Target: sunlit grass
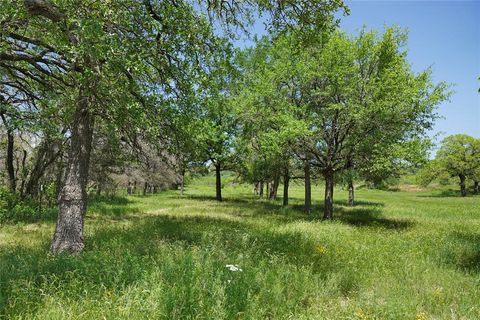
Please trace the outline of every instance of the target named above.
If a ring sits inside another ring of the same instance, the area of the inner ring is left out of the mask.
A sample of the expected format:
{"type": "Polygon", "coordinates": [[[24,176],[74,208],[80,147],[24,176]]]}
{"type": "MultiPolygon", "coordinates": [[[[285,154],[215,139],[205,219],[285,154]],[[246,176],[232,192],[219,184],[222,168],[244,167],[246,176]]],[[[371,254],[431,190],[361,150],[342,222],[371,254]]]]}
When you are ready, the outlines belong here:
{"type": "Polygon", "coordinates": [[[353,208],[344,207],[346,191],[336,189],[335,220],[330,222],[320,220],[322,189],[314,187],[314,211],[311,218],[302,213],[302,187],[293,185],[291,207],[281,208],[281,199],[275,202],[255,199],[250,186],[236,184],[230,176],[223,191],[225,202],[217,203],[214,199],[214,180],[207,176],[188,187],[183,198],[178,192],[170,191],[151,196],[92,200],[86,223],[86,252],[76,257],[49,255],[48,248],[54,225],[51,221],[29,224],[8,224],[0,227],[0,317],[11,319],[333,319],[480,319],[480,197],[445,196],[441,191],[411,193],[364,190],[357,190],[358,205],[353,208]],[[226,264],[237,264],[243,271],[230,271],[226,264]]]}

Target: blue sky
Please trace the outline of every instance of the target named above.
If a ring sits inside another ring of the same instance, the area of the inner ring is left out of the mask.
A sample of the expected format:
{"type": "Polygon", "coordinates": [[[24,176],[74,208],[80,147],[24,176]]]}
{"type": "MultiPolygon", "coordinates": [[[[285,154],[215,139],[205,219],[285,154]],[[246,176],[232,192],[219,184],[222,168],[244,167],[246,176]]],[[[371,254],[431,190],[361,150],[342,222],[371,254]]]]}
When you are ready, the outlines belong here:
{"type": "MultiPolygon", "coordinates": [[[[437,136],[437,143],[446,136],[459,133],[465,133],[480,138],[480,94],[478,90],[480,83],[477,79],[480,75],[480,0],[475,1],[350,1],[346,2],[350,9],[350,16],[341,17],[341,28],[349,33],[356,34],[364,26],[368,29],[374,29],[383,30],[385,26],[397,25],[409,31],[408,50],[408,59],[414,71],[421,71],[431,66],[433,73],[434,82],[445,81],[453,85],[454,93],[451,97],[450,102],[446,102],[439,106],[438,113],[442,118],[437,121],[430,135],[437,136]]],[[[251,34],[265,35],[262,21],[256,21],[251,34]]],[[[250,45],[251,41],[244,39],[237,42],[239,46],[250,45]]]]}
{"type": "Polygon", "coordinates": [[[480,83],[477,79],[480,75],[480,1],[347,1],[350,8],[350,15],[341,19],[341,27],[348,32],[355,33],[364,26],[370,29],[383,29],[385,25],[398,25],[403,28],[407,28],[409,32],[408,49],[408,58],[414,70],[419,71],[431,66],[433,70],[434,82],[443,80],[453,84],[454,93],[449,102],[444,103],[439,107],[438,112],[444,119],[439,119],[430,135],[440,134],[439,139],[451,134],[464,133],[480,138],[480,94],[478,90],[480,83]]]}

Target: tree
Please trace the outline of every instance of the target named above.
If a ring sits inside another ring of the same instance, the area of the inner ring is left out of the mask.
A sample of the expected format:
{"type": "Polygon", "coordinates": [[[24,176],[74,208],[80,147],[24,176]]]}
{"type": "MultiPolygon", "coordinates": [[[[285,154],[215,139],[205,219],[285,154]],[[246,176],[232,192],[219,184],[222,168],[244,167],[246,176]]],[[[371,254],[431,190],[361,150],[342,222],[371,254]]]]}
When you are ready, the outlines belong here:
{"type": "MultiPolygon", "coordinates": [[[[402,47],[406,39],[405,35],[397,29],[387,29],[380,37],[374,32],[362,31],[357,38],[351,38],[340,32],[336,33],[322,45],[312,49],[305,58],[303,85],[310,114],[310,125],[314,135],[307,141],[308,150],[314,157],[314,163],[322,171],[325,181],[325,193],[324,218],[331,219],[333,215],[333,190],[336,174],[348,167],[353,158],[357,166],[363,163],[354,159],[365,153],[361,150],[382,150],[388,146],[401,143],[421,134],[430,127],[435,118],[434,107],[447,96],[444,83],[434,86],[430,79],[430,71],[424,71],[417,75],[411,71],[402,47]]],[[[367,164],[372,161],[362,162],[367,164]]]]}
{"type": "Polygon", "coordinates": [[[480,155],[477,148],[478,140],[470,136],[463,134],[458,134],[456,135],[452,135],[444,139],[440,148],[437,153],[436,158],[440,167],[451,175],[459,178],[460,191],[462,196],[466,196],[467,194],[466,181],[467,177],[475,177],[476,170],[478,170],[479,159],[480,155]]]}

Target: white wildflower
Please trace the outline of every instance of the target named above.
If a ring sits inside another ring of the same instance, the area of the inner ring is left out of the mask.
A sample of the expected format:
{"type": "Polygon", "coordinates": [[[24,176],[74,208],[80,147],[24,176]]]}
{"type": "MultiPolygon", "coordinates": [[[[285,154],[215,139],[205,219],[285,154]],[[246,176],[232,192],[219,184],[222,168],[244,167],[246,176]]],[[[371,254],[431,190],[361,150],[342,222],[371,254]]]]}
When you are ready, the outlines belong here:
{"type": "Polygon", "coordinates": [[[242,272],[243,270],[237,265],[231,264],[227,264],[225,267],[229,269],[231,271],[235,272],[237,271],[242,272]]]}

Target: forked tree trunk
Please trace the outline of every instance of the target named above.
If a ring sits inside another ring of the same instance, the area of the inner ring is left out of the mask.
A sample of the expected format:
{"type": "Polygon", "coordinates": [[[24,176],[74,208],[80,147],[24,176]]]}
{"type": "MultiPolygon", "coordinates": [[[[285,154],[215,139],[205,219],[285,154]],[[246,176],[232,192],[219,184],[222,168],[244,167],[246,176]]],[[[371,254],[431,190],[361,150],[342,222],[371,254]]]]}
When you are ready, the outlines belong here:
{"type": "Polygon", "coordinates": [[[463,197],[467,195],[466,185],[465,182],[466,178],[465,175],[461,174],[459,175],[460,181],[460,188],[461,194],[463,197]]]}
{"type": "Polygon", "coordinates": [[[305,161],[304,170],[304,184],[305,190],[304,205],[304,209],[305,213],[310,214],[311,212],[311,182],[310,167],[310,163],[307,161],[305,161]]]}
{"type": "Polygon", "coordinates": [[[348,187],[348,205],[350,206],[354,206],[354,185],[352,180],[349,180],[348,187]]]}
{"type": "Polygon", "coordinates": [[[333,203],[334,181],[334,172],[332,171],[327,171],[324,173],[325,183],[325,188],[324,209],[324,214],[323,218],[329,220],[333,218],[333,203]]]}
{"type": "Polygon", "coordinates": [[[480,190],[479,182],[478,180],[474,180],[474,187],[473,191],[475,195],[479,194],[480,190]]]}
{"type": "Polygon", "coordinates": [[[220,202],[222,201],[221,184],[221,166],[220,162],[218,162],[215,164],[216,176],[216,200],[220,202]]]}
{"type": "Polygon", "coordinates": [[[289,200],[289,183],[290,177],[288,172],[287,170],[284,176],[284,182],[283,199],[283,206],[288,206],[289,200]]]}
{"type": "Polygon", "coordinates": [[[72,125],[71,134],[71,140],[68,163],[64,183],[59,196],[59,213],[55,233],[51,245],[51,251],[55,253],[65,252],[72,253],[78,253],[82,251],[84,247],[83,231],[84,227],[84,220],[87,204],[87,196],[86,189],[91,148],[94,119],[89,110],[89,104],[88,97],[80,96],[77,105],[72,125]]]}

